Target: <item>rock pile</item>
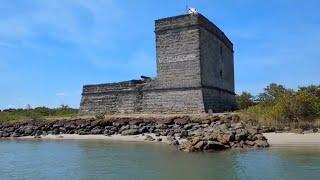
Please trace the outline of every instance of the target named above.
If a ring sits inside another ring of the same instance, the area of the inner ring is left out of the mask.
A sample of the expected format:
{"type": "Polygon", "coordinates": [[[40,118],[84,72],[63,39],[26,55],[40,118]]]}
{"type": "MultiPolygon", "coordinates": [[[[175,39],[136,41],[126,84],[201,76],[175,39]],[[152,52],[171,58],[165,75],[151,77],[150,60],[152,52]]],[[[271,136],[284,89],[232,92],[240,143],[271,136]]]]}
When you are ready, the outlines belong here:
{"type": "Polygon", "coordinates": [[[102,134],[108,136],[118,134],[125,136],[143,134],[147,141],[162,141],[162,138],[155,138],[149,135],[151,133],[157,137],[166,136],[169,142],[173,145],[184,151],[215,151],[233,148],[256,148],[269,146],[265,137],[260,132],[259,127],[247,125],[241,121],[237,115],[231,114],[224,115],[191,117],[192,116],[178,116],[156,119],[158,118],[117,118],[105,120],[101,120],[89,119],[85,120],[81,119],[76,120],[36,121],[30,121],[4,124],[0,124],[0,137],[12,137],[33,136],[38,137],[50,134],[54,135],[65,134],[93,135],[102,134]]]}

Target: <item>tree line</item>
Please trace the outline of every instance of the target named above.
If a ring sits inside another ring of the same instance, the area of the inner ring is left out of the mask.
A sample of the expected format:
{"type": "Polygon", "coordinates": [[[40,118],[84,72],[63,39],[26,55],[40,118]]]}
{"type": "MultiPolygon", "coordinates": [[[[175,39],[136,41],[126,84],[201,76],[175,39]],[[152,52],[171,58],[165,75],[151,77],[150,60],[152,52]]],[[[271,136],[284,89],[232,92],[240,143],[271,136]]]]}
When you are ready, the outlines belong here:
{"type": "Polygon", "coordinates": [[[61,106],[57,108],[53,108],[45,107],[45,106],[33,108],[29,105],[27,105],[26,108],[13,108],[3,109],[0,113],[0,122],[9,121],[21,120],[34,119],[40,119],[46,117],[72,117],[77,115],[78,111],[78,109],[72,108],[67,105],[61,105],[61,106]]]}
{"type": "Polygon", "coordinates": [[[320,86],[313,85],[300,87],[296,90],[290,89],[284,86],[279,84],[272,83],[265,88],[264,88],[263,92],[255,96],[254,96],[248,92],[242,92],[242,94],[236,96],[237,100],[238,107],[240,111],[255,118],[265,121],[276,121],[281,123],[300,122],[302,121],[307,122],[312,122],[320,120],[320,86]]]}

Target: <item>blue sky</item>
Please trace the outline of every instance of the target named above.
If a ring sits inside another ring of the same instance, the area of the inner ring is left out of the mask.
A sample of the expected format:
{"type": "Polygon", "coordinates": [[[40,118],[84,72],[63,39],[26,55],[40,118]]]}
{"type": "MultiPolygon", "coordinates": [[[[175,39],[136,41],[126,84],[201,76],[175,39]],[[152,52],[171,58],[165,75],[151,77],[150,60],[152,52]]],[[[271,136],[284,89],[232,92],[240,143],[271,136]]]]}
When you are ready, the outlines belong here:
{"type": "MultiPolygon", "coordinates": [[[[77,0],[0,0],[0,109],[12,107],[24,107],[29,104],[34,107],[43,106],[56,107],[63,103],[75,107],[79,106],[83,84],[105,83],[138,78],[142,75],[156,76],[154,19],[182,14],[185,10],[186,0],[77,0]]],[[[314,0],[259,0],[187,0],[188,5],[195,7],[224,31],[234,44],[236,92],[248,91],[254,94],[262,91],[263,87],[272,82],[280,83],[291,88],[295,88],[299,85],[319,84],[320,76],[320,15],[319,11],[320,1],[314,0]]]]}

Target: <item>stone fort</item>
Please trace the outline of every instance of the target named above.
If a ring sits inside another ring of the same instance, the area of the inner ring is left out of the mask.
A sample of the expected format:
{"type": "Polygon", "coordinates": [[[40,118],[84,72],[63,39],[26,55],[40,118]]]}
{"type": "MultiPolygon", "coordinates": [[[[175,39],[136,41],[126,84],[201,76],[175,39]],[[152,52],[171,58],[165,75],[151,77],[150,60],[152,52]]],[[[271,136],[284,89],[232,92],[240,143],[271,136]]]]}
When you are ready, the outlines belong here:
{"type": "Polygon", "coordinates": [[[80,114],[93,114],[104,113],[108,114],[117,113],[191,113],[220,112],[234,110],[236,107],[236,103],[234,89],[234,71],[233,44],[221,30],[200,13],[194,14],[187,14],[155,20],[156,47],[157,77],[152,79],[148,77],[141,76],[140,80],[132,80],[114,83],[91,85],[84,85],[80,107],[80,114]]]}

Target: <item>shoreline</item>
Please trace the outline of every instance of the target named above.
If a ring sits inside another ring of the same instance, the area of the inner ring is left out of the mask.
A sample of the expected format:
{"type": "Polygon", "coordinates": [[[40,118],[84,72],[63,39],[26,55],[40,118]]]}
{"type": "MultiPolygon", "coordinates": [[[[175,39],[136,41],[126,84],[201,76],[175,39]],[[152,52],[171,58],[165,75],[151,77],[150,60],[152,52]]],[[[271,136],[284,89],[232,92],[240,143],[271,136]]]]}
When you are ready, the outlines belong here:
{"type": "Polygon", "coordinates": [[[82,119],[66,121],[62,120],[50,121],[42,121],[38,120],[12,123],[0,124],[0,138],[23,138],[62,139],[101,139],[121,141],[158,142],[171,144],[180,150],[190,152],[200,151],[204,152],[211,151],[220,151],[228,149],[249,148],[263,148],[269,146],[258,127],[245,124],[237,114],[216,114],[214,115],[198,116],[183,116],[179,115],[162,118],[153,118],[149,117],[139,118],[126,118],[128,117],[105,119],[82,119]]]}
{"type": "Polygon", "coordinates": [[[42,135],[38,137],[30,136],[19,137],[13,138],[8,138],[11,139],[35,139],[54,140],[105,140],[110,141],[129,142],[133,142],[162,143],[170,144],[170,142],[167,137],[168,136],[157,136],[153,133],[147,133],[145,134],[132,135],[122,136],[121,134],[117,134],[108,136],[104,135],[84,135],[72,134],[68,134],[50,135],[52,134],[46,135],[42,135]],[[155,139],[152,141],[146,139],[147,135],[155,139]],[[160,141],[156,139],[161,139],[161,141],[160,141]]]}
{"type": "MultiPolygon", "coordinates": [[[[132,135],[124,136],[120,135],[122,134],[117,134],[108,136],[104,135],[86,135],[70,134],[50,135],[52,134],[46,135],[41,135],[39,139],[48,140],[100,140],[124,142],[139,142],[154,143],[158,143],[171,144],[167,136],[157,136],[153,133],[147,133],[145,134],[132,135]],[[146,139],[147,135],[155,139],[152,141],[146,139]],[[159,137],[162,141],[158,141],[159,137]]],[[[295,133],[290,133],[286,132],[280,133],[270,132],[272,133],[262,133],[268,139],[268,143],[273,147],[284,146],[305,146],[320,145],[320,133],[299,134],[295,133]]],[[[7,138],[10,139],[38,139],[33,136],[25,136],[23,137],[7,138]]]]}

